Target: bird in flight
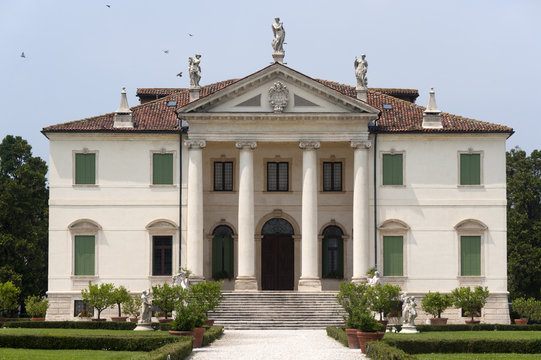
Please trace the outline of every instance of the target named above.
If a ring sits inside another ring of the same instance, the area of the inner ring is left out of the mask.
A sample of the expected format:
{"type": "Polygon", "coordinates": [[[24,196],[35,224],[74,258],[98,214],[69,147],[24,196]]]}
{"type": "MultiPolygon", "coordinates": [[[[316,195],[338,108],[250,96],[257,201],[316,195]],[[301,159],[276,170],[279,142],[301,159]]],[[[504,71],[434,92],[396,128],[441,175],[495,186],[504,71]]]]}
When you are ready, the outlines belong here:
{"type": "Polygon", "coordinates": [[[178,77],[182,77],[182,72],[181,72],[176,75],[178,77]]]}
{"type": "Polygon", "coordinates": [[[191,37],[195,36],[193,34],[189,33],[187,34],[191,37]]]}
{"type": "Polygon", "coordinates": [[[106,5],[106,7],[111,8],[111,5],[106,5]]]}
{"type": "Polygon", "coordinates": [[[23,51],[20,56],[22,58],[26,58],[25,54],[23,51]]]}
{"type": "Polygon", "coordinates": [[[167,54],[169,53],[169,50],[163,50],[164,53],[167,54]]]}

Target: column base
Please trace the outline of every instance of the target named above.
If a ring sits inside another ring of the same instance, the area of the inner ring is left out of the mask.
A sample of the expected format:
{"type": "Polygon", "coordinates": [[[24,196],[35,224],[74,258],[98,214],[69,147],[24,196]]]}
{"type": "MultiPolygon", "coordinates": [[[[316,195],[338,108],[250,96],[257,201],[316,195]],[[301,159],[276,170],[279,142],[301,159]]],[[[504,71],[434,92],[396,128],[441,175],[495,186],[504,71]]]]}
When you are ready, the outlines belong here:
{"type": "Polygon", "coordinates": [[[319,278],[308,278],[302,279],[302,277],[299,281],[298,287],[298,291],[301,292],[322,292],[321,281],[319,278]]]}
{"type": "Polygon", "coordinates": [[[361,277],[357,278],[353,278],[352,277],[351,282],[355,284],[367,283],[368,279],[367,277],[361,277]]]}
{"type": "Polygon", "coordinates": [[[256,291],[258,290],[258,286],[257,281],[255,277],[238,277],[235,281],[235,291],[256,291]]]}
{"type": "Polygon", "coordinates": [[[193,275],[188,278],[188,282],[191,286],[191,284],[195,284],[200,283],[205,281],[205,278],[201,276],[193,276],[193,275]]]}

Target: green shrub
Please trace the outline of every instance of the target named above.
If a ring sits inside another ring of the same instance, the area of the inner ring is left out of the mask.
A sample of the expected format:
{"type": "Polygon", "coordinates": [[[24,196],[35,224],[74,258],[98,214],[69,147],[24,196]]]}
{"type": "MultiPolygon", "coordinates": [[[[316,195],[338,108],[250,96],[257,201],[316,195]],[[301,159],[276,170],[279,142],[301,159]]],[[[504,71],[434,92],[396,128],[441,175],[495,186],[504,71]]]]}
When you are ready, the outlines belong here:
{"type": "Polygon", "coordinates": [[[108,283],[103,283],[99,285],[97,284],[93,285],[90,280],[88,289],[83,289],[81,292],[82,296],[82,300],[89,306],[94,307],[97,311],[97,318],[100,319],[101,312],[115,304],[115,300],[112,295],[113,295],[114,284],[108,283]]]}
{"type": "Polygon", "coordinates": [[[541,324],[523,325],[492,324],[450,324],[448,325],[417,325],[416,329],[421,332],[449,331],[541,331],[541,324]]]}
{"type": "Polygon", "coordinates": [[[147,360],[168,360],[166,359],[175,360],[183,360],[191,354],[192,350],[192,339],[185,338],[181,337],[181,338],[178,342],[170,343],[150,352],[147,356],[147,360]],[[170,356],[170,358],[167,357],[170,356]]]}
{"type": "Polygon", "coordinates": [[[211,327],[205,331],[203,338],[203,346],[206,346],[210,344],[223,335],[223,331],[224,327],[222,326],[213,326],[211,327]]]}
{"type": "Polygon", "coordinates": [[[122,303],[123,308],[125,313],[133,317],[139,317],[140,315],[140,311],[142,304],[142,300],[140,296],[134,296],[129,296],[129,300],[127,297],[126,301],[122,303]]]}
{"type": "Polygon", "coordinates": [[[344,346],[346,347],[350,346],[348,344],[347,335],[344,329],[343,328],[331,327],[327,327],[326,330],[328,336],[333,338],[339,342],[344,346]]]}
{"type": "Polygon", "coordinates": [[[521,318],[528,318],[534,320],[541,320],[541,301],[536,300],[533,298],[524,299],[526,298],[518,298],[512,301],[512,310],[519,314],[521,318]]]}
{"type": "Polygon", "coordinates": [[[190,303],[185,303],[184,301],[180,301],[177,306],[176,311],[176,315],[171,327],[172,330],[181,331],[190,331],[197,327],[198,328],[202,327],[205,321],[206,316],[204,311],[201,305],[195,301],[190,303]]]}
{"type": "Polygon", "coordinates": [[[158,327],[157,329],[161,331],[168,331],[172,330],[172,323],[158,323],[158,327]]]}
{"type": "Polygon", "coordinates": [[[0,335],[0,348],[16,348],[39,349],[64,349],[99,350],[124,351],[151,351],[170,343],[177,342],[179,339],[175,337],[155,336],[124,337],[118,336],[82,336],[50,335],[13,335],[0,335]]]}
{"type": "Polygon", "coordinates": [[[369,307],[368,288],[370,287],[364,283],[356,284],[349,282],[342,282],[340,285],[340,290],[337,296],[337,301],[343,308],[348,315],[349,318],[352,314],[357,311],[368,311],[369,307]]]}
{"type": "Polygon", "coordinates": [[[443,295],[438,292],[433,293],[429,291],[422,300],[422,309],[426,312],[430,314],[435,318],[441,318],[441,313],[448,308],[452,306],[453,302],[453,299],[451,295],[445,294],[443,295]]]}
{"type": "Polygon", "coordinates": [[[5,313],[15,310],[18,306],[17,301],[21,290],[17,287],[10,281],[4,283],[0,283],[0,317],[5,313]]]}
{"type": "Polygon", "coordinates": [[[397,348],[391,346],[384,342],[380,341],[375,341],[371,342],[368,342],[366,346],[367,348],[367,355],[370,359],[375,360],[414,360],[418,358],[413,355],[407,354],[407,353],[397,348]]]}
{"type": "Polygon", "coordinates": [[[370,312],[364,311],[355,311],[352,315],[347,318],[346,327],[350,329],[357,329],[364,332],[372,332],[383,331],[385,328],[385,326],[377,321],[370,312]]]}
{"type": "Polygon", "coordinates": [[[83,321],[49,321],[41,322],[19,321],[14,322],[5,322],[5,328],[54,328],[77,329],[92,329],[115,330],[133,330],[137,325],[136,323],[126,322],[105,322],[83,321]]]}
{"type": "Polygon", "coordinates": [[[223,300],[223,296],[221,292],[221,288],[218,282],[205,281],[200,283],[193,284],[190,289],[190,301],[195,301],[200,304],[201,307],[207,318],[208,318],[208,312],[214,310],[219,304],[223,300]]]}
{"type": "Polygon", "coordinates": [[[487,287],[476,286],[472,292],[471,287],[462,287],[454,289],[451,294],[453,298],[454,306],[458,308],[462,308],[466,316],[471,316],[471,320],[473,321],[475,315],[478,310],[483,308],[489,295],[489,292],[487,287]]]}
{"type": "Polygon", "coordinates": [[[127,289],[123,286],[119,286],[118,288],[114,288],[112,291],[111,296],[111,301],[117,305],[118,311],[118,317],[122,316],[121,304],[128,302],[132,299],[127,289]]]}
{"type": "Polygon", "coordinates": [[[49,306],[49,302],[47,298],[41,298],[37,296],[28,296],[25,301],[25,305],[27,313],[32,317],[39,318],[45,318],[47,310],[49,306]]]}
{"type": "Polygon", "coordinates": [[[530,340],[520,339],[515,340],[511,339],[448,339],[442,340],[436,339],[430,340],[426,339],[384,339],[383,341],[391,346],[398,348],[409,354],[434,353],[523,353],[534,354],[541,353],[541,339],[530,340]]]}
{"type": "Polygon", "coordinates": [[[373,287],[368,287],[367,292],[368,299],[369,303],[369,309],[380,314],[380,320],[383,320],[383,316],[389,314],[392,310],[398,306],[400,302],[399,295],[401,290],[400,286],[396,285],[388,284],[383,285],[377,284],[373,287]]]}
{"type": "Polygon", "coordinates": [[[171,286],[165,282],[163,285],[157,285],[152,287],[153,304],[161,309],[164,313],[165,319],[174,310],[181,298],[185,298],[185,294],[183,297],[182,291],[188,291],[179,286],[171,286]]]}

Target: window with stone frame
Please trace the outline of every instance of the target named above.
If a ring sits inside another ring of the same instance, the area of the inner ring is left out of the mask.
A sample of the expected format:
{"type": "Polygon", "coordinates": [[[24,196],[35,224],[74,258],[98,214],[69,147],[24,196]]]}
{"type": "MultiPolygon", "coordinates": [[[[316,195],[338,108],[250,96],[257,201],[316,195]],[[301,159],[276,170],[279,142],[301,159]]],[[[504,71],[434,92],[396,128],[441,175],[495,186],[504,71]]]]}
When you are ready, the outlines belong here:
{"type": "Polygon", "coordinates": [[[323,191],[335,191],[342,192],[342,161],[329,162],[325,161],[323,164],[323,191]]]}
{"type": "Polygon", "coordinates": [[[168,276],[172,275],[172,236],[153,236],[153,251],[152,275],[157,276],[168,276]]]}
{"type": "Polygon", "coordinates": [[[322,278],[329,278],[342,279],[344,275],[344,243],[342,230],[337,226],[327,226],[323,232],[322,247],[322,278]]]}
{"type": "Polygon", "coordinates": [[[289,162],[267,162],[267,191],[271,192],[276,191],[289,191],[289,162]]]}
{"type": "Polygon", "coordinates": [[[233,161],[214,161],[214,191],[233,191],[233,161]]]}

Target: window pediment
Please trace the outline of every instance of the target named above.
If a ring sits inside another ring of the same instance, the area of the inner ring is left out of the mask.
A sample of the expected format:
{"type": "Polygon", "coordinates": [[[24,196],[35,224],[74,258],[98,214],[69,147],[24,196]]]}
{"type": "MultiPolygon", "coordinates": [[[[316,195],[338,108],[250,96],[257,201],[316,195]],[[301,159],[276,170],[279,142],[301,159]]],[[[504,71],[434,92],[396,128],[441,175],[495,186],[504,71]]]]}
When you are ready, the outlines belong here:
{"type": "Polygon", "coordinates": [[[146,226],[147,231],[158,232],[173,232],[177,230],[177,227],[175,223],[169,220],[163,219],[158,219],[160,220],[155,220],[150,223],[146,226]]]}
{"type": "Polygon", "coordinates": [[[71,223],[68,227],[69,230],[73,232],[90,233],[95,233],[103,228],[96,222],[90,219],[80,219],[71,223]]]}
{"type": "Polygon", "coordinates": [[[460,222],[454,227],[456,231],[484,231],[488,229],[488,227],[482,222],[478,220],[472,219],[467,219],[460,222]]]}
{"type": "Polygon", "coordinates": [[[408,231],[410,228],[406,223],[400,220],[396,219],[390,219],[386,220],[378,226],[378,230],[383,231],[387,231],[404,232],[408,231]]]}

